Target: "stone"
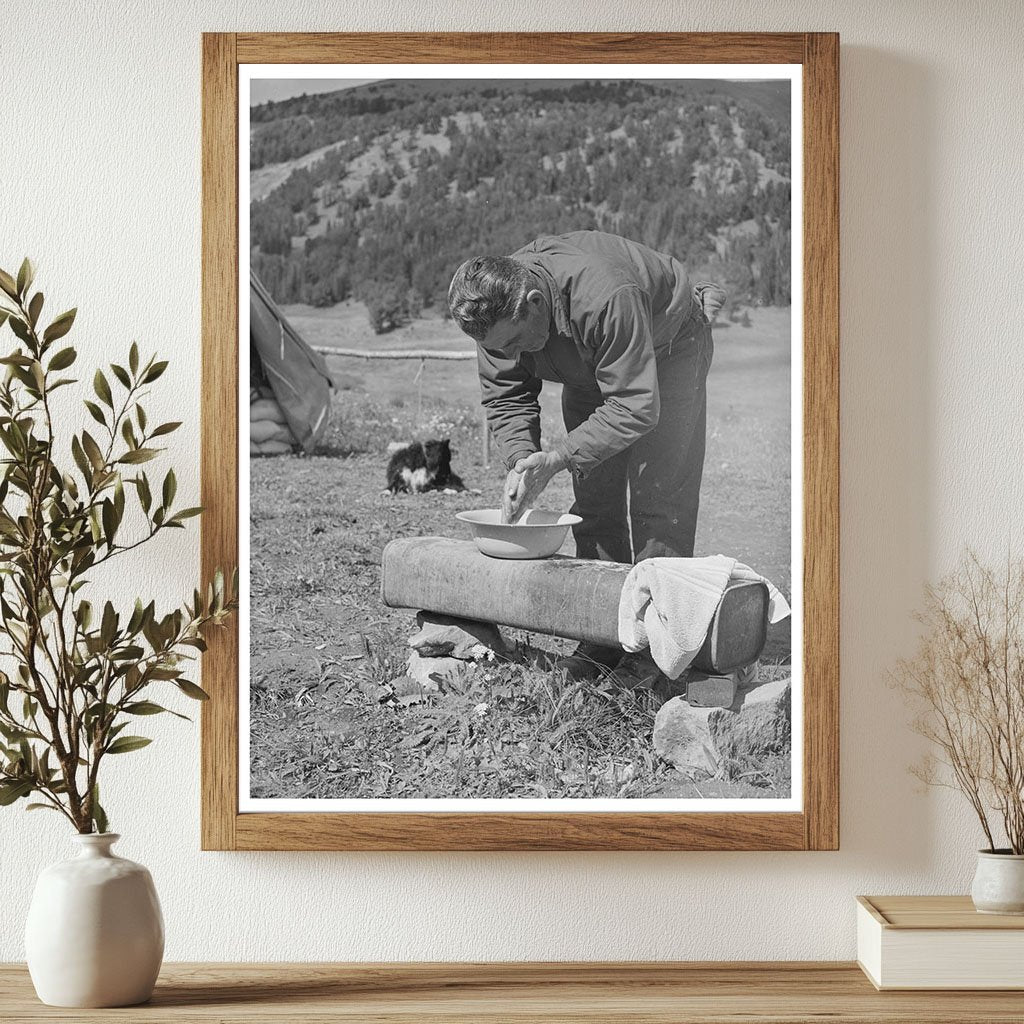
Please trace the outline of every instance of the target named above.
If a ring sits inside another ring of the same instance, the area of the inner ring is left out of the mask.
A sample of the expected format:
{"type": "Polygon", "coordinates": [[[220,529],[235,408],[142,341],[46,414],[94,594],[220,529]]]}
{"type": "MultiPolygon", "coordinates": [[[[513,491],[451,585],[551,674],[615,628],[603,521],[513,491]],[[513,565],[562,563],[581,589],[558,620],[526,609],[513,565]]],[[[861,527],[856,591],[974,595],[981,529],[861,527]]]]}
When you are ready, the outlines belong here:
{"type": "Polygon", "coordinates": [[[465,665],[461,660],[453,657],[424,657],[417,652],[413,650],[408,661],[406,676],[414,681],[428,691],[437,692],[445,681],[455,678],[465,665]]]}
{"type": "Polygon", "coordinates": [[[680,695],[666,701],[657,712],[653,733],[653,745],[657,754],[681,772],[689,774],[699,770],[715,775],[719,769],[719,758],[713,742],[709,721],[712,714],[721,713],[720,709],[694,708],[680,695]]]}
{"type": "Polygon", "coordinates": [[[493,624],[421,611],[415,617],[420,630],[407,641],[415,652],[424,657],[451,657],[463,660],[476,660],[489,659],[507,650],[498,628],[493,624]]]}
{"type": "Polygon", "coordinates": [[[438,685],[434,680],[429,680],[425,683],[406,675],[393,679],[390,683],[391,694],[398,704],[405,707],[428,700],[430,696],[438,691],[438,685]]]}
{"type": "Polygon", "coordinates": [[[724,761],[785,751],[791,743],[791,679],[787,678],[762,685],[744,695],[744,701],[739,712],[717,709],[713,710],[709,723],[711,738],[718,757],[724,761]]]}
{"type": "Polygon", "coordinates": [[[681,695],[671,698],[657,711],[653,735],[654,751],[685,775],[700,770],[715,775],[731,762],[787,750],[791,742],[791,677],[761,684],[741,693],[731,707],[696,707],[681,695]]]}
{"type": "Polygon", "coordinates": [[[705,708],[731,708],[736,701],[738,693],[738,682],[736,672],[725,675],[711,675],[693,670],[688,675],[686,681],[686,700],[691,706],[705,708]]]}
{"type": "Polygon", "coordinates": [[[788,695],[791,688],[792,677],[788,676],[773,681],[754,684],[743,690],[742,698],[744,706],[752,704],[776,701],[783,698],[790,700],[788,695]]]}

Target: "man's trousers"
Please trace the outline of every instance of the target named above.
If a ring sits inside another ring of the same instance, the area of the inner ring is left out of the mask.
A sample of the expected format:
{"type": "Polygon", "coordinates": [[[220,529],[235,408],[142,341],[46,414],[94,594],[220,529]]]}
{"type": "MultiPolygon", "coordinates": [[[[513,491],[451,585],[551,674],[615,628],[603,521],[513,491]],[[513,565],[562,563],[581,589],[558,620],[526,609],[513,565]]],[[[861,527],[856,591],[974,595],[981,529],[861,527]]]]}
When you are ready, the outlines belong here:
{"type": "MultiPolygon", "coordinates": [[[[631,563],[659,556],[693,557],[706,436],[706,379],[714,351],[710,325],[704,325],[692,339],[674,341],[670,349],[659,354],[657,366],[661,416],[655,428],[619,453],[603,462],[581,479],[573,474],[575,502],[571,510],[583,519],[574,529],[578,557],[631,563]]],[[[586,420],[603,401],[597,386],[592,389],[563,387],[562,399],[563,418],[568,432],[586,420]]]]}

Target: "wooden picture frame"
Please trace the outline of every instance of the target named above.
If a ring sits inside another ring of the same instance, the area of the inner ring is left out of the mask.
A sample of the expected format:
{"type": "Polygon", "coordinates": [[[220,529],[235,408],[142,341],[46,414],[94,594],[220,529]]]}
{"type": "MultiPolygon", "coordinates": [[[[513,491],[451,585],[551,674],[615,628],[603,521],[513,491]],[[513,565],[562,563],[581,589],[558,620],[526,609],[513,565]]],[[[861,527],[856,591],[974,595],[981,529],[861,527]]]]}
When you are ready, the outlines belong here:
{"type": "Polygon", "coordinates": [[[212,33],[202,40],[202,486],[202,573],[208,580],[216,567],[238,563],[237,375],[238,371],[238,66],[250,63],[742,63],[803,65],[803,257],[804,389],[803,393],[804,599],[803,809],[798,812],[717,813],[239,813],[238,628],[214,637],[203,660],[203,684],[212,697],[202,714],[202,848],[217,850],[834,850],[839,842],[839,707],[838,110],[838,35],[829,33],[600,34],[278,34],[212,33]]]}

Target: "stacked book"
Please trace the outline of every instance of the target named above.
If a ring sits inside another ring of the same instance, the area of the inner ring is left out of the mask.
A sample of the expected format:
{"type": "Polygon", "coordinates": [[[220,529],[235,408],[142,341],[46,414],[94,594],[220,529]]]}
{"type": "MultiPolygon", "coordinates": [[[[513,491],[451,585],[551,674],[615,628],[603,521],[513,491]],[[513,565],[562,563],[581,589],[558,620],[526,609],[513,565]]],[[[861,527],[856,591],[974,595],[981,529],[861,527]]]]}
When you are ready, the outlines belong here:
{"type": "Polygon", "coordinates": [[[1024,989],[1024,915],[994,915],[977,913],[969,896],[914,896],[862,897],[858,897],[857,920],[858,963],[877,989],[1024,989]]]}

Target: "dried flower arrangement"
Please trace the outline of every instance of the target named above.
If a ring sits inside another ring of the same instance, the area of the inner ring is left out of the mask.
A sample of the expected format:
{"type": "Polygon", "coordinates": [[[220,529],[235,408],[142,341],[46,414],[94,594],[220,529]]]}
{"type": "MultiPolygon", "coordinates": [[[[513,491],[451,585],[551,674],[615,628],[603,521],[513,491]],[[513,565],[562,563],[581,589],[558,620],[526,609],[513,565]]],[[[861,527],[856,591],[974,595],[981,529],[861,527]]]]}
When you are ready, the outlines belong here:
{"type": "Polygon", "coordinates": [[[968,554],[961,565],[935,585],[927,587],[924,610],[915,616],[924,628],[915,657],[898,662],[894,680],[918,710],[912,728],[938,746],[938,756],[931,754],[910,770],[924,783],[961,790],[976,813],[991,851],[1024,855],[1024,561],[1008,558],[1005,573],[984,566],[974,554],[968,554]]]}

